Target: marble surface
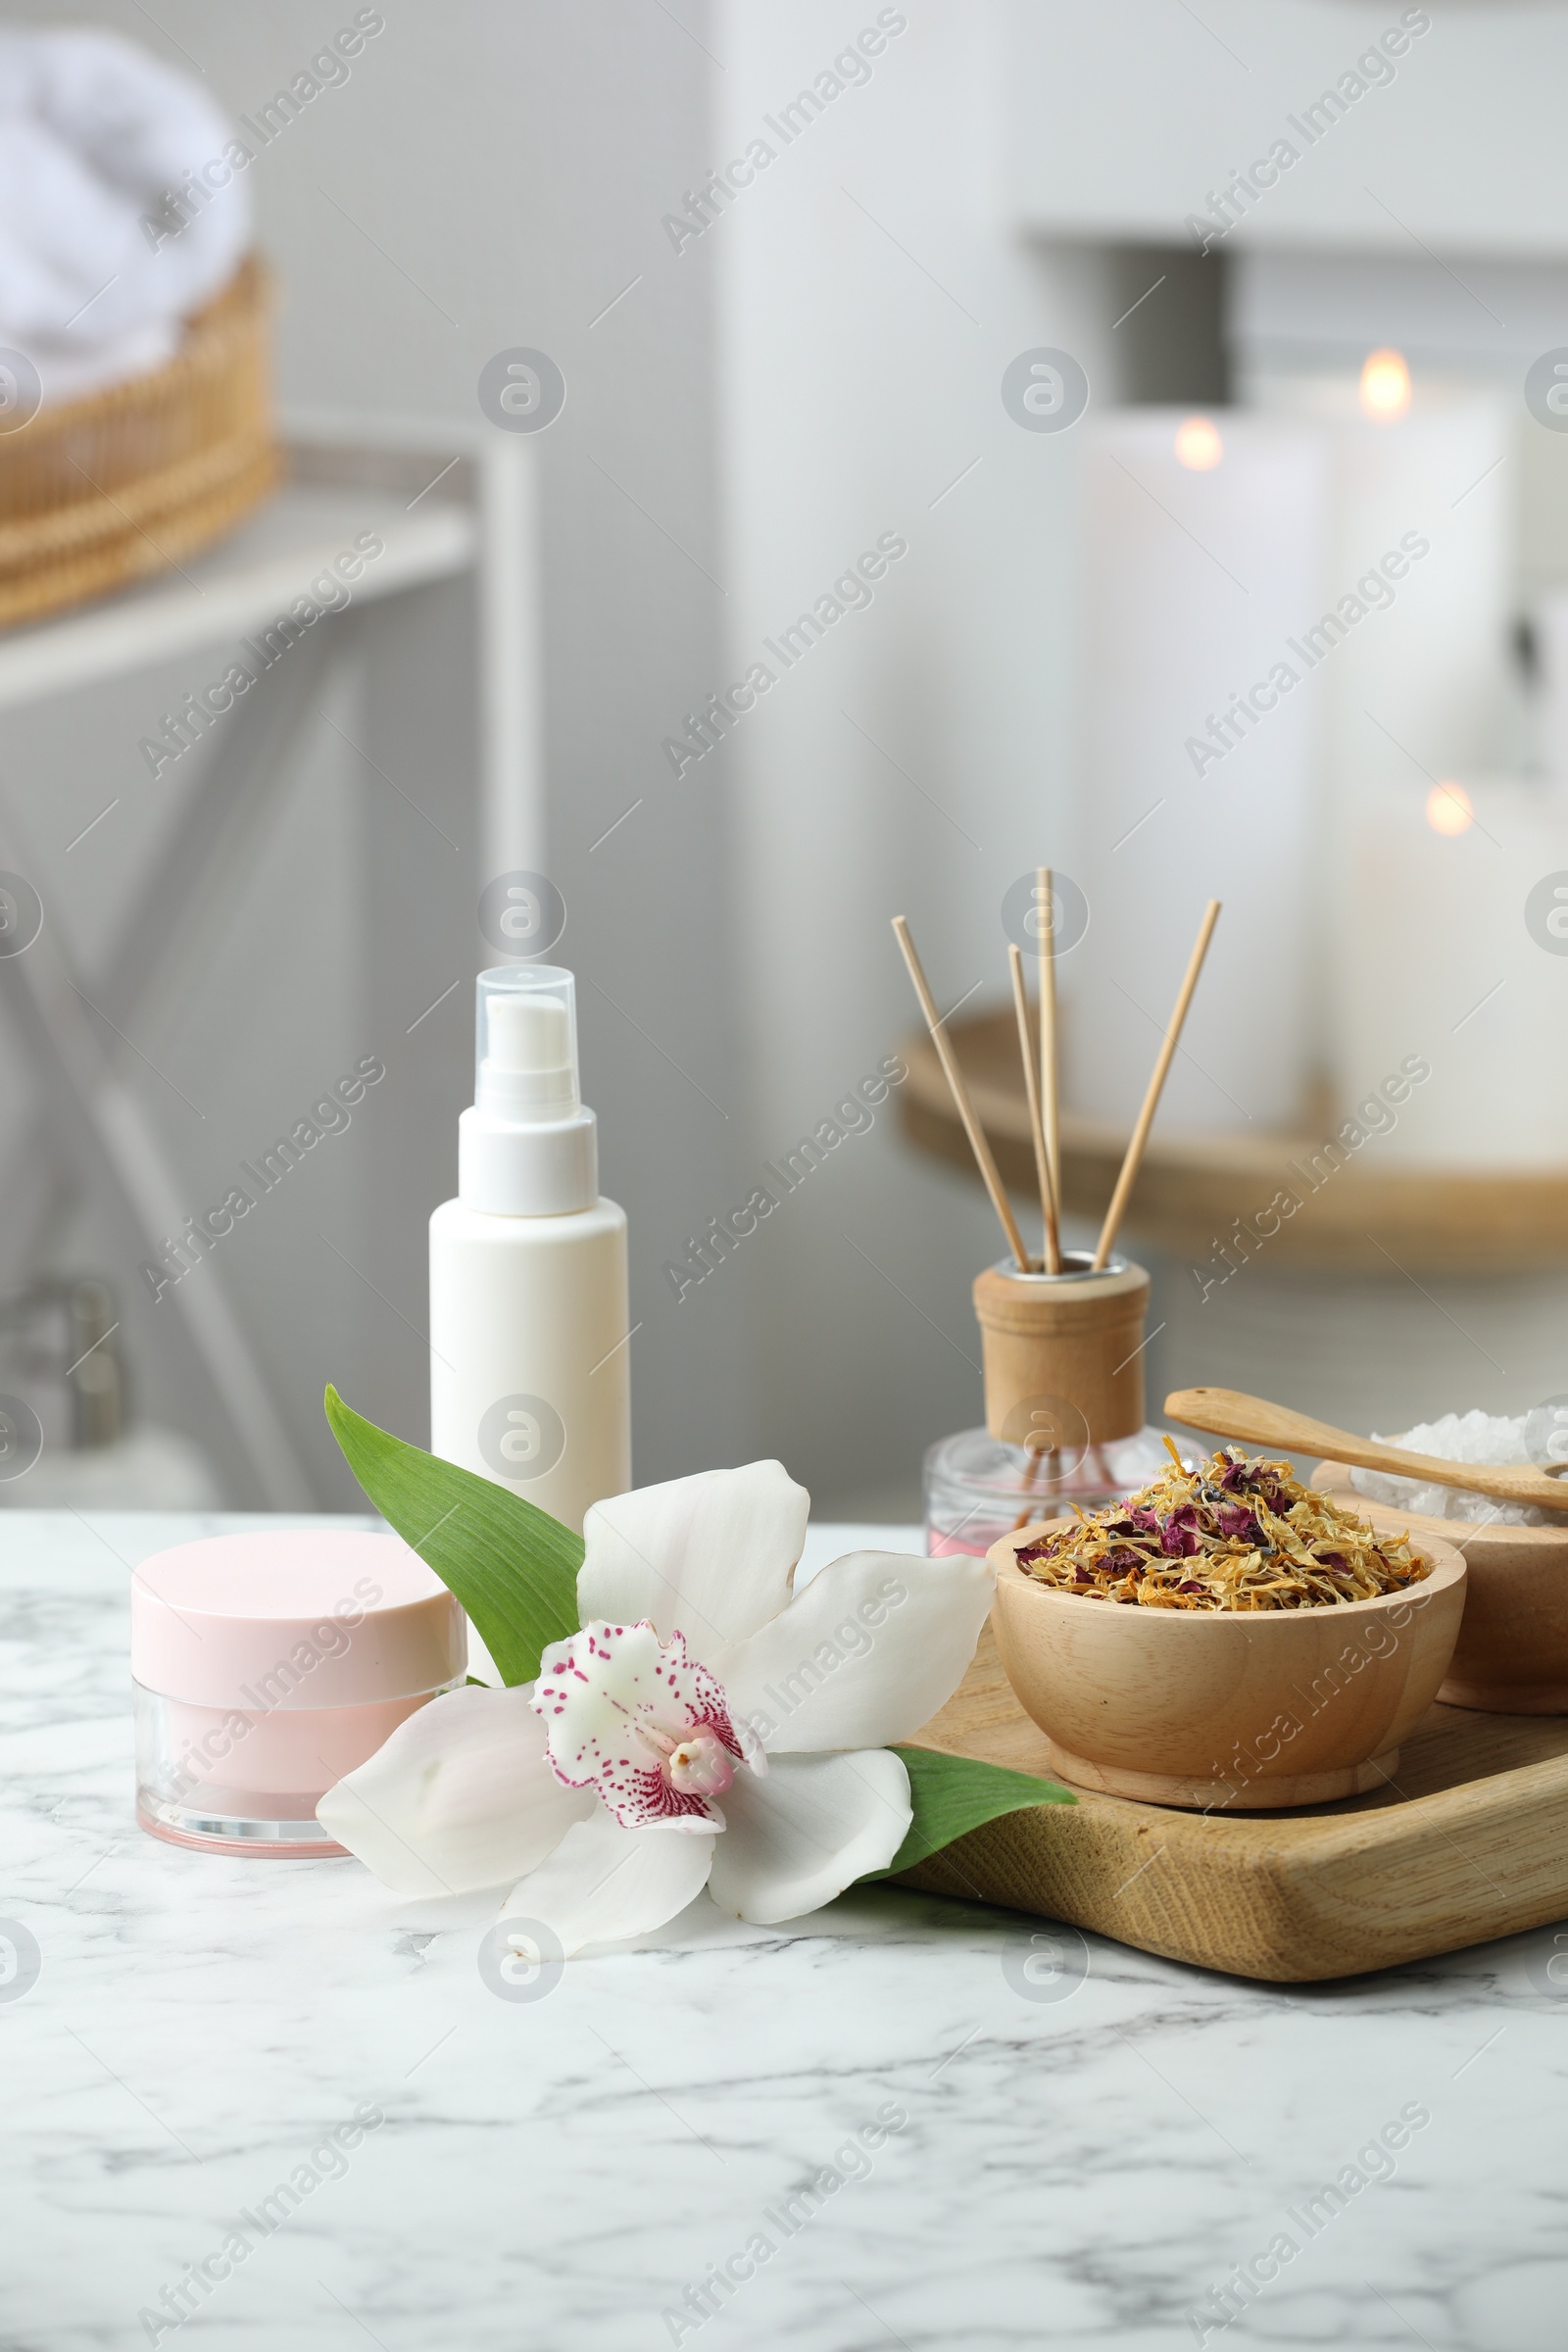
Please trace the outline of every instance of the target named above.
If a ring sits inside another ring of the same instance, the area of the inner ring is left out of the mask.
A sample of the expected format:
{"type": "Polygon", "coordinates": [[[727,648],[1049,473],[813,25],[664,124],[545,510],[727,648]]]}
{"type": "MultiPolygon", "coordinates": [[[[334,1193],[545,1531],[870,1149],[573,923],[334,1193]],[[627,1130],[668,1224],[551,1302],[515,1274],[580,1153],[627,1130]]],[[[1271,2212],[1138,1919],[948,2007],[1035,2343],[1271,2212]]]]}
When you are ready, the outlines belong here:
{"type": "MultiPolygon", "coordinates": [[[[15,1512],[0,1517],[0,1751],[5,1756],[0,1913],[37,1946],[37,1981],[0,1967],[1,2342],[12,2352],[170,2343],[397,2352],[639,2352],[673,2343],[863,2352],[889,2346],[1159,2348],[1193,2342],[1557,2352],[1568,2334],[1568,1931],[1545,1931],[1372,1979],[1299,1988],[1234,1982],[998,1913],[879,1888],[777,1932],[727,1925],[703,1903],[642,1948],[577,1961],[523,2000],[491,1990],[477,1963],[493,1905],[399,1902],[351,1861],[283,1864],[191,1855],[135,1829],[124,1642],[128,1566],[165,1544],[246,1521],[15,1512]],[[177,2329],[163,2298],[204,2261],[216,2278],[177,2329]],[[1247,2263],[1276,2276],[1249,2287],[1229,2327],[1210,2295],[1247,2263]]],[[[813,1530],[815,1559],[852,1546],[846,1530],[813,1530]]]]}

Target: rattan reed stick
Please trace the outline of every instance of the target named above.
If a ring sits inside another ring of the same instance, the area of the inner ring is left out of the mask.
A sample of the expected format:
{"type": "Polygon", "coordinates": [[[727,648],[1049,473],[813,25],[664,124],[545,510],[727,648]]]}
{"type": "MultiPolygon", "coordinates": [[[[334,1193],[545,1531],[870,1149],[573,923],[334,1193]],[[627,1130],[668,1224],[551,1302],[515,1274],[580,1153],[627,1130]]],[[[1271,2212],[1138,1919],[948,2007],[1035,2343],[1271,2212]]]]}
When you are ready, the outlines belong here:
{"type": "Polygon", "coordinates": [[[1041,1094],[1037,1078],[1021,952],[1010,942],[1008,952],[1015,1012],[1043,1215],[1046,1269],[1053,1274],[1061,1271],[1057,1209],[1051,1178],[1051,1169],[1042,1117],[1041,1094]]]}
{"type": "MultiPolygon", "coordinates": [[[[1045,921],[1039,942],[1040,1045],[1040,1084],[1043,1123],[1053,1198],[1058,1216],[1061,1199],[1056,993],[1054,968],[1055,945],[1053,870],[1044,865],[1037,869],[1037,903],[1045,921]]],[[[1056,1263],[1049,1265],[1052,1272],[1059,1271],[1059,1250],[1056,1263]]]]}
{"type": "Polygon", "coordinates": [[[1030,1271],[1030,1261],[988,1143],[971,1104],[960,1071],[930,990],[905,916],[893,917],[893,927],[955,1102],[981,1174],[1020,1271],[1030,1271]]]}
{"type": "Polygon", "coordinates": [[[1136,1179],[1161,1094],[1222,905],[1211,899],[1205,910],[1178,998],[1104,1219],[1094,1259],[1095,1269],[1102,1269],[1107,1261],[1136,1179]]]}

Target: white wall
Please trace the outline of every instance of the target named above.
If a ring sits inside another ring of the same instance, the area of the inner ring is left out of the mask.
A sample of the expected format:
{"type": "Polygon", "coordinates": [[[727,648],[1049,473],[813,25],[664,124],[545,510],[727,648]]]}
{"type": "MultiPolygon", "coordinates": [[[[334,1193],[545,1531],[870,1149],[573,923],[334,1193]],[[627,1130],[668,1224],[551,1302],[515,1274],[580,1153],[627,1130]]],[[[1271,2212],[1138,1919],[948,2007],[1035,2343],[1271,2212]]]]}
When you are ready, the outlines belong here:
{"type": "MultiPolygon", "coordinates": [[[[290,402],[474,429],[478,370],[501,347],[542,345],[567,374],[567,409],[541,441],[549,864],[571,908],[563,954],[592,983],[581,991],[586,1090],[602,1116],[607,1185],[632,1212],[637,1475],[645,1479],[775,1450],[836,1509],[906,1507],[924,1444],[980,1416],[969,1279],[1002,1246],[976,1188],[910,1155],[888,1105],[681,1300],[662,1270],[898,1042],[913,1011],[887,921],[907,911],[943,1003],[1004,989],[1003,891],[1043,856],[1071,869],[1077,843],[1070,747],[1072,438],[1021,432],[999,398],[1006,363],[1041,343],[1074,351],[1103,406],[1117,401],[1152,313],[1115,327],[1138,289],[1102,237],[1180,239],[1187,209],[1400,12],[1319,4],[1099,0],[1096,8],[910,0],[866,81],[833,98],[704,234],[673,246],[662,220],[879,17],[878,5],[454,0],[439,10],[393,5],[345,87],[325,92],[256,164],[262,241],[281,272],[280,385],[290,402]],[[850,612],[720,747],[674,775],[662,741],[886,531],[908,541],[865,610],[850,612]]],[[[1433,29],[1234,240],[1411,249],[1364,194],[1372,184],[1428,243],[1563,250],[1554,122],[1562,11],[1435,7],[1433,29]]],[[[378,1190],[369,1300],[323,1288],[284,1249],[245,1273],[242,1303],[326,1499],[352,1499],[318,1421],[320,1381],[349,1364],[362,1406],[420,1437],[422,1220],[440,1188],[446,1123],[388,1094],[388,1135],[362,1123],[354,1198],[378,1190]]],[[[262,104],[353,11],[280,0],[260,11],[105,0],[98,17],[199,68],[236,112],[262,104]]],[[[0,785],[35,829],[133,753],[131,702],[110,697],[50,734],[0,731],[0,785]]],[[[391,910],[347,893],[314,969],[350,994],[368,925],[406,924],[412,969],[433,947],[476,964],[478,936],[414,857],[391,910]]],[[[271,1105],[318,1079],[308,1016],[272,1019],[201,1152],[245,1151],[262,1077],[271,1105]]],[[[463,730],[423,723],[412,683],[384,718],[421,779],[442,790],[472,756],[463,730]]],[[[466,1095],[469,1026],[462,993],[427,1028],[455,1106],[466,1095]]],[[[67,921],[109,936],[122,877],[108,870],[67,921]]],[[[294,970],[306,900],[283,890],[268,951],[294,970]]],[[[366,861],[347,823],[330,851],[350,886],[366,861]]],[[[416,612],[405,621],[411,680],[431,645],[416,612]]],[[[193,1018],[192,1069],[221,1050],[193,1018]]],[[[172,1147],[201,1158],[164,1107],[172,1147]]]]}
{"type": "Polygon", "coordinates": [[[1370,250],[1410,257],[1424,244],[1451,257],[1479,254],[1562,255],[1568,248],[1568,204],[1558,164],[1560,96],[1568,67],[1568,14],[1525,0],[1344,3],[1337,0],[1206,0],[1199,10],[1165,0],[1005,0],[1016,68],[1006,81],[1009,173],[1020,214],[1048,233],[1170,238],[1222,181],[1284,137],[1299,155],[1235,232],[1231,244],[1370,250]],[[1382,83],[1371,67],[1363,90],[1311,145],[1289,126],[1391,32],[1396,45],[1409,25],[1412,36],[1382,83]]]}
{"type": "MultiPolygon", "coordinates": [[[[752,1110],[758,1153],[773,1157],[831,1113],[836,1099],[918,1021],[889,921],[906,911],[941,1003],[1005,990],[1004,888],[1044,857],[1070,867],[1074,838],[1065,728],[1070,438],[1023,432],[1002,409],[1000,376],[1020,349],[1062,344],[1081,356],[1100,393],[1114,387],[1108,260],[1065,250],[1044,259],[1004,220],[995,145],[1003,64],[994,10],[911,9],[863,84],[848,88],[787,147],[762,126],[879,14],[817,4],[765,13],[738,1],[721,13],[723,162],[760,132],[779,154],[697,245],[718,251],[730,446],[728,530],[732,676],[884,532],[908,541],[864,609],[849,612],[701,767],[736,796],[752,1110]]],[[[871,1134],[851,1137],[681,1312],[704,1316],[726,1285],[747,1290],[766,1426],[810,1482],[847,1507],[909,1501],[924,1445],[982,1417],[969,1281],[1004,1245],[976,1187],[916,1161],[896,1136],[891,1104],[871,1134]]]]}

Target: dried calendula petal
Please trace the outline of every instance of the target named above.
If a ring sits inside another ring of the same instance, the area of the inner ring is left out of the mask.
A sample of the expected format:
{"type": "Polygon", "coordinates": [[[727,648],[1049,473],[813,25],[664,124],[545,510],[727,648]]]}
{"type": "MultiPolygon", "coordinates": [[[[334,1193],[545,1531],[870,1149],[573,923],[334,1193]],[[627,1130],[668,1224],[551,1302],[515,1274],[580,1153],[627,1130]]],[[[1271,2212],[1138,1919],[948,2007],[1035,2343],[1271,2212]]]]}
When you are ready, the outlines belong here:
{"type": "Polygon", "coordinates": [[[1050,1587],[1081,1596],[1148,1607],[1250,1611],[1338,1605],[1396,1592],[1427,1577],[1428,1564],[1410,1552],[1408,1537],[1382,1538],[1368,1524],[1299,1483],[1285,1460],[1250,1459],[1237,1447],[1222,1448],[1196,1470],[1187,1470],[1167,1438],[1173,1467],[1129,1499],[1078,1517],[1076,1526],[1025,1546],[1015,1555],[1021,1568],[1050,1587]]]}

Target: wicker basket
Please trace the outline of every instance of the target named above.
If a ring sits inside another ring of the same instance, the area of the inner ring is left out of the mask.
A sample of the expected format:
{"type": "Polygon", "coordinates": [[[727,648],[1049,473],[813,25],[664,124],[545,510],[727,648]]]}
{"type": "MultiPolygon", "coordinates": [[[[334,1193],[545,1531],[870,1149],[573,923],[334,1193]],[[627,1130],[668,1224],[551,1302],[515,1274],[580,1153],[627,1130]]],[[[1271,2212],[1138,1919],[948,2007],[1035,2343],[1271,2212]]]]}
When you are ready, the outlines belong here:
{"type": "Polygon", "coordinates": [[[0,626],[30,621],[170,568],[236,525],[276,486],[281,466],[272,428],[269,360],[270,278],[255,256],[248,258],[225,289],[188,322],[181,348],[164,367],[56,408],[45,407],[23,428],[0,438],[0,626]]]}

